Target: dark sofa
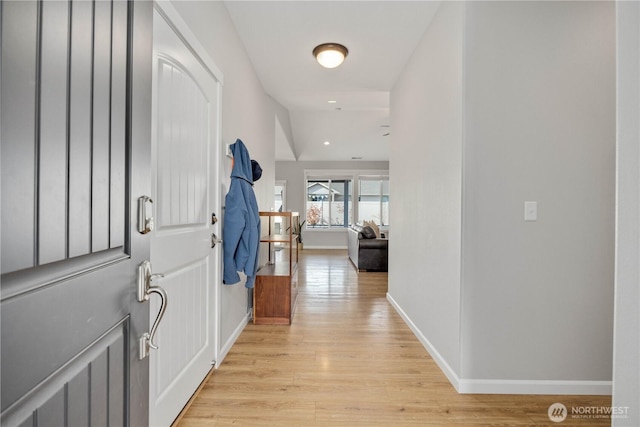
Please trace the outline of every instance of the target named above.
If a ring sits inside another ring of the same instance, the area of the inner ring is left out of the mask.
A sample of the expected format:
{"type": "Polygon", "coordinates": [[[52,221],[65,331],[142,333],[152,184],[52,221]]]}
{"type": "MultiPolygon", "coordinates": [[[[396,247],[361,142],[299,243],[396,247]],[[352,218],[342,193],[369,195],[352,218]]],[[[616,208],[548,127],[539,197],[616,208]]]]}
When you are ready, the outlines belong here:
{"type": "Polygon", "coordinates": [[[355,224],[350,227],[348,233],[348,254],[350,259],[356,268],[360,271],[375,271],[388,272],[388,239],[382,236],[379,238],[366,238],[367,233],[363,233],[363,226],[359,224],[355,224]]]}

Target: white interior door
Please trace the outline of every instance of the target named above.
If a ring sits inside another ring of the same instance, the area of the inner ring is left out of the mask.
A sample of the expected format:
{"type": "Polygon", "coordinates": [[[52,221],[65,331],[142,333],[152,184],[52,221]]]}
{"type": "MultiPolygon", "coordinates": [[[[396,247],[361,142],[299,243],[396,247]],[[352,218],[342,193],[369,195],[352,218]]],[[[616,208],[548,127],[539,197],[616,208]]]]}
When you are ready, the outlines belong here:
{"type": "Polygon", "coordinates": [[[286,198],[286,180],[275,180],[274,202],[274,206],[276,211],[287,211],[286,198]]]}
{"type": "MultiPolygon", "coordinates": [[[[220,197],[217,193],[219,140],[218,135],[220,83],[173,22],[176,18],[168,18],[166,6],[156,5],[154,13],[154,97],[152,155],[153,198],[156,211],[156,227],[151,240],[151,260],[154,272],[165,274],[156,281],[168,292],[167,311],[158,329],[156,343],[159,349],[150,355],[150,424],[154,426],[170,425],[210,370],[216,357],[218,318],[216,309],[220,267],[220,247],[212,247],[212,234],[220,235],[220,224],[213,224],[212,215],[219,214],[220,197]]],[[[159,308],[157,303],[151,306],[151,322],[159,308]]]]}

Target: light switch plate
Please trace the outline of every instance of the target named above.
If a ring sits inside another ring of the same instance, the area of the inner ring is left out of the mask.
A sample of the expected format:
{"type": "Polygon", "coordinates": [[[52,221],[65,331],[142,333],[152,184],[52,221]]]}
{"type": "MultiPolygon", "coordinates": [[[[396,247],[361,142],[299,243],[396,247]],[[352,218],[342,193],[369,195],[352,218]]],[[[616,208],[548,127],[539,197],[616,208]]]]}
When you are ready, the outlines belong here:
{"type": "Polygon", "coordinates": [[[537,202],[535,201],[525,201],[524,204],[524,220],[527,221],[537,221],[538,212],[537,211],[537,202]]]}

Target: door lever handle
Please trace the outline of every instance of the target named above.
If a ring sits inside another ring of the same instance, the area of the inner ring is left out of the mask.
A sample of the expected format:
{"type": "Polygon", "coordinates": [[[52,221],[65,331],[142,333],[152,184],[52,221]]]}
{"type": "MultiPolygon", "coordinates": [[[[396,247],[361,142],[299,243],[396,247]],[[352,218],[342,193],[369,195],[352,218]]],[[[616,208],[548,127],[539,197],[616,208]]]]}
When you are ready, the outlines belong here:
{"type": "Polygon", "coordinates": [[[161,301],[160,309],[152,326],[150,332],[145,332],[139,340],[139,359],[142,360],[148,356],[150,349],[158,349],[158,347],[154,342],[155,335],[160,322],[164,315],[166,310],[168,299],[166,291],[161,286],[152,286],[151,284],[154,278],[160,278],[165,276],[162,274],[151,274],[151,263],[145,259],[139,266],[137,298],[139,302],[144,302],[149,300],[152,294],[156,294],[160,297],[161,301]]]}
{"type": "Polygon", "coordinates": [[[218,244],[223,242],[221,238],[220,240],[215,233],[212,233],[211,238],[211,248],[213,248],[218,244]]]}

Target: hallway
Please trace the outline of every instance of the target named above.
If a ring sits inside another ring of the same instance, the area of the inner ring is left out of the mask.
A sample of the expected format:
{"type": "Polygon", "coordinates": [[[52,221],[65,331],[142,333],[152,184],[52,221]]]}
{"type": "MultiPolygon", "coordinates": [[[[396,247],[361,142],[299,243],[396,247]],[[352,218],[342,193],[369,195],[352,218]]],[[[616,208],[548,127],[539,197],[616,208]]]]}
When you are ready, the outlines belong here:
{"type": "Polygon", "coordinates": [[[569,409],[569,417],[560,425],[610,425],[609,418],[571,419],[572,407],[610,407],[611,399],[605,396],[459,395],[455,390],[421,344],[387,301],[387,273],[356,273],[344,250],[303,250],[299,267],[300,288],[297,306],[292,326],[247,326],[218,370],[213,373],[174,425],[180,427],[203,426],[312,426],[499,425],[557,425],[549,420],[547,410],[552,403],[561,402],[569,409]]]}

